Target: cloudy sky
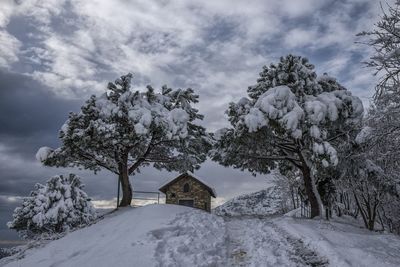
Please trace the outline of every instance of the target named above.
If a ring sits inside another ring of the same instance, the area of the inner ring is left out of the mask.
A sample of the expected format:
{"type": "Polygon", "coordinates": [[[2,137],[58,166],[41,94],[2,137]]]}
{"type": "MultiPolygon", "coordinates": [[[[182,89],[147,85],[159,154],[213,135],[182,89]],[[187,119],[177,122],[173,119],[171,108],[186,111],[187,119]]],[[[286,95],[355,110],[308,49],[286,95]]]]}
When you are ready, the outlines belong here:
{"type": "MultiPolygon", "coordinates": [[[[370,53],[366,47],[355,43],[358,39],[355,33],[370,29],[378,19],[380,11],[379,2],[375,0],[275,0],[245,1],[221,0],[217,1],[121,0],[0,0],[0,238],[13,238],[12,234],[4,229],[4,222],[10,219],[12,207],[18,203],[18,197],[28,194],[36,182],[43,182],[53,175],[70,172],[70,170],[41,167],[35,160],[34,156],[38,148],[45,145],[54,147],[58,145],[58,131],[71,111],[78,111],[84,100],[90,95],[104,92],[106,83],[129,71],[135,73],[134,88],[143,89],[148,83],[158,89],[164,84],[174,88],[193,87],[201,97],[198,107],[205,116],[204,123],[210,131],[227,125],[224,113],[229,102],[238,100],[245,95],[247,86],[254,84],[263,65],[277,61],[280,56],[292,53],[308,57],[315,66],[319,74],[326,72],[336,78],[368,104],[372,94],[375,80],[370,70],[364,68],[361,63],[370,53]]],[[[260,176],[253,177],[247,173],[221,167],[214,163],[207,161],[196,174],[215,187],[220,197],[219,201],[246,192],[256,191],[268,185],[268,178],[260,176]]],[[[95,175],[86,171],[73,170],[83,177],[87,191],[95,200],[111,200],[116,195],[116,177],[105,171],[95,175]]],[[[159,185],[176,176],[176,173],[159,172],[149,168],[131,179],[136,190],[157,190],[159,185]]]]}

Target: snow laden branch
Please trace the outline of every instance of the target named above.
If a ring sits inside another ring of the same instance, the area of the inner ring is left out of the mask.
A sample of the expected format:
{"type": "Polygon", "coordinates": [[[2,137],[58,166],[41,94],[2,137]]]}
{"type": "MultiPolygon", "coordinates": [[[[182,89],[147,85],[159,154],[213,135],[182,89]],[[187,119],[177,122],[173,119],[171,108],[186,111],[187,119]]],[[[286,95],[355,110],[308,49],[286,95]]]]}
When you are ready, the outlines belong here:
{"type": "Polygon", "coordinates": [[[315,176],[318,168],[326,168],[338,165],[337,151],[333,145],[337,142],[347,141],[349,133],[359,126],[363,112],[363,107],[360,99],[354,96],[334,79],[325,74],[318,79],[313,66],[307,59],[297,56],[289,55],[282,58],[278,64],[272,64],[268,67],[264,67],[256,84],[248,89],[249,98],[243,98],[236,103],[231,103],[227,112],[232,127],[219,130],[214,134],[215,146],[211,153],[212,158],[223,165],[243,169],[247,169],[254,173],[266,173],[275,168],[290,170],[293,167],[299,169],[302,173],[307,195],[311,204],[313,218],[321,214],[322,204],[316,186],[315,176]]]}
{"type": "Polygon", "coordinates": [[[136,174],[140,168],[151,164],[157,169],[165,169],[169,171],[183,171],[197,169],[204,160],[211,145],[210,137],[202,126],[197,125],[195,121],[204,117],[191,105],[198,102],[198,97],[191,88],[174,90],[164,85],[158,94],[150,85],[143,91],[135,91],[131,89],[132,74],[128,74],[107,85],[107,92],[98,97],[94,96],[90,97],[82,107],[80,113],[71,113],[60,131],[61,147],[54,150],[47,147],[39,149],[37,159],[47,166],[72,167],[78,166],[95,171],[106,169],[118,175],[123,188],[123,196],[120,206],[129,205],[132,197],[132,190],[128,176],[136,174]]]}
{"type": "Polygon", "coordinates": [[[394,5],[385,4],[381,6],[382,13],[380,21],[377,22],[372,30],[362,32],[357,35],[363,38],[360,43],[365,44],[372,48],[374,52],[370,58],[365,64],[370,67],[376,70],[375,75],[378,75],[379,81],[376,87],[375,101],[387,103],[388,102],[399,102],[400,100],[399,94],[400,74],[400,8],[400,1],[395,1],[394,5]]]}

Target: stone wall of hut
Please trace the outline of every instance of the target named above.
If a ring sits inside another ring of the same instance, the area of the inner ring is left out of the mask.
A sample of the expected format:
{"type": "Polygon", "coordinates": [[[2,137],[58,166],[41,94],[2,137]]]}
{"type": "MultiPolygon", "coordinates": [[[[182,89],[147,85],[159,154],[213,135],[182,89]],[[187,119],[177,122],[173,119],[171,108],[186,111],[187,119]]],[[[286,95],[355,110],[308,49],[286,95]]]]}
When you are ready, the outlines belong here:
{"type": "Polygon", "coordinates": [[[175,183],[169,186],[166,192],[166,204],[179,204],[179,200],[187,200],[194,199],[194,207],[208,211],[212,210],[211,209],[211,196],[208,190],[200,183],[194,179],[189,176],[186,176],[175,183]],[[184,186],[186,183],[189,184],[189,192],[184,192],[184,186]]]}

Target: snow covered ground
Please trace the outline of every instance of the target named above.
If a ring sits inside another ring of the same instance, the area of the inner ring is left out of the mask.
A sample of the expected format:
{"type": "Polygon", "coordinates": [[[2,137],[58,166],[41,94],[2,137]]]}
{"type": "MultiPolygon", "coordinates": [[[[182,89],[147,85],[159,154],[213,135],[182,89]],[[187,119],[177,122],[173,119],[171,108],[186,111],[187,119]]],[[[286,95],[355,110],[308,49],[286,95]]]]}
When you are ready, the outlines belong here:
{"type": "Polygon", "coordinates": [[[9,262],[8,258],[0,260],[0,265],[11,266],[91,266],[96,267],[125,266],[222,266],[226,258],[224,222],[222,218],[207,213],[202,211],[175,205],[150,205],[140,208],[130,208],[122,209],[111,214],[101,221],[89,227],[73,232],[62,238],[49,243],[43,247],[25,251],[26,255],[21,259],[9,262]]]}
{"type": "Polygon", "coordinates": [[[227,241],[228,251],[227,266],[321,266],[327,266],[328,260],[306,245],[299,239],[293,237],[275,223],[273,219],[261,218],[247,216],[243,217],[227,218],[226,224],[227,230],[227,241]]]}
{"type": "Polygon", "coordinates": [[[274,223],[278,225],[288,233],[294,237],[300,239],[311,248],[325,256],[329,259],[330,266],[400,266],[400,237],[392,234],[385,234],[369,231],[362,227],[360,223],[350,217],[336,218],[331,221],[321,220],[310,220],[286,216],[274,219],[274,223]]]}
{"type": "Polygon", "coordinates": [[[223,217],[181,206],[169,205],[151,205],[139,208],[128,208],[106,215],[103,220],[89,227],[75,231],[58,240],[53,241],[40,247],[27,250],[23,254],[0,260],[0,266],[27,266],[31,267],[58,266],[138,266],[277,266],[400,266],[400,238],[395,235],[372,233],[353,224],[349,219],[330,222],[297,218],[286,216],[272,216],[248,215],[223,217]]]}

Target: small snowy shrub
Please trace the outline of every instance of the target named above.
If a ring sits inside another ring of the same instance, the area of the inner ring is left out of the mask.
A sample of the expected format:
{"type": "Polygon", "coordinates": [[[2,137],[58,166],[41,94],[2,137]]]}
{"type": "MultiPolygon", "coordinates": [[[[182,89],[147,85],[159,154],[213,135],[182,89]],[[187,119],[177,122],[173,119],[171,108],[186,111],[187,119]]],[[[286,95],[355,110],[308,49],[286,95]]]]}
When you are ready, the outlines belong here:
{"type": "Polygon", "coordinates": [[[74,174],[70,174],[69,176],[65,177],[61,175],[50,178],[46,183],[46,185],[38,184],[35,185],[35,190],[31,192],[30,196],[23,199],[22,205],[14,210],[13,221],[8,222],[7,225],[10,229],[15,229],[24,238],[36,238],[44,234],[50,235],[64,232],[70,229],[82,226],[88,224],[96,218],[96,213],[94,208],[90,202],[87,195],[83,190],[84,185],[81,182],[79,177],[74,174]]]}
{"type": "Polygon", "coordinates": [[[12,254],[8,248],[0,248],[0,259],[3,258],[7,257],[12,255],[12,254]]]}

